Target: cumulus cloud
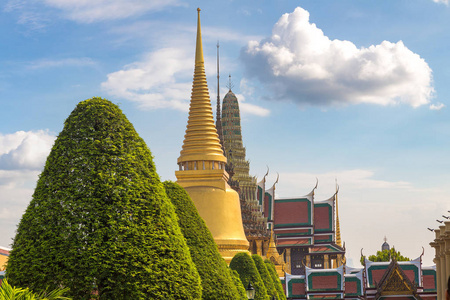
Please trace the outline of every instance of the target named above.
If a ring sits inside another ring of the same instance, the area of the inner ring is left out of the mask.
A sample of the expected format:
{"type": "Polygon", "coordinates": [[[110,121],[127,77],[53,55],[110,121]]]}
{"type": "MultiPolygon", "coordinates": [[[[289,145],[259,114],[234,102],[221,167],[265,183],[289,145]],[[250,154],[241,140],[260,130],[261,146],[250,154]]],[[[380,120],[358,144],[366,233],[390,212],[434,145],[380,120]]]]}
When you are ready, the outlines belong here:
{"type": "Polygon", "coordinates": [[[446,106],[442,103],[435,103],[437,104],[432,104],[429,106],[430,110],[440,110],[446,106]]]}
{"type": "Polygon", "coordinates": [[[20,131],[10,134],[0,134],[0,202],[3,206],[0,210],[0,246],[9,246],[15,234],[15,229],[23,213],[31,199],[32,194],[35,187],[38,176],[44,165],[56,137],[46,131],[40,130],[38,131],[20,131]]]}
{"type": "Polygon", "coordinates": [[[48,131],[40,130],[38,131],[19,131],[15,133],[6,135],[0,134],[0,170],[41,170],[55,140],[55,136],[51,135],[48,131]]]}
{"type": "Polygon", "coordinates": [[[9,247],[14,236],[16,227],[19,222],[22,215],[30,201],[38,177],[39,171],[21,170],[0,170],[0,203],[2,203],[2,207],[0,209],[0,246],[9,247]]]}
{"type": "Polygon", "coordinates": [[[116,97],[136,102],[143,108],[173,108],[187,111],[189,102],[193,71],[193,57],[190,53],[178,48],[164,48],[151,53],[147,54],[142,61],[133,63],[126,66],[121,70],[107,75],[107,81],[103,82],[101,86],[108,93],[116,97]],[[191,78],[189,82],[187,78],[191,78]]]}
{"type": "Polygon", "coordinates": [[[385,40],[381,44],[368,47],[357,48],[352,42],[344,40],[331,40],[314,24],[309,22],[309,12],[299,7],[292,13],[284,14],[273,27],[271,36],[261,41],[252,41],[241,51],[241,56],[246,66],[248,75],[258,78],[263,84],[270,87],[273,93],[272,99],[279,99],[290,100],[300,104],[320,105],[369,103],[383,105],[402,103],[417,107],[428,103],[434,92],[432,85],[432,71],[423,58],[409,50],[401,41],[394,43],[385,40]]]}

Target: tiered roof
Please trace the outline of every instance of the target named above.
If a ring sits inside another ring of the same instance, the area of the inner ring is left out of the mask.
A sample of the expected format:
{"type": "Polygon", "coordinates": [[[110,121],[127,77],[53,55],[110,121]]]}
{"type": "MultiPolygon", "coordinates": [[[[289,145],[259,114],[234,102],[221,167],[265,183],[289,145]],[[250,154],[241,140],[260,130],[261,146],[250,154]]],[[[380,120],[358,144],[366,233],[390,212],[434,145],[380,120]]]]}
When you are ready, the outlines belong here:
{"type": "MultiPolygon", "coordinates": [[[[291,198],[275,199],[274,204],[274,211],[273,213],[274,229],[277,239],[277,246],[280,248],[308,246],[311,247],[310,253],[344,254],[346,250],[336,244],[335,233],[335,208],[336,194],[324,201],[314,201],[314,188],[310,193],[304,196],[296,198],[291,198]]],[[[266,201],[265,207],[269,206],[266,201]]]]}

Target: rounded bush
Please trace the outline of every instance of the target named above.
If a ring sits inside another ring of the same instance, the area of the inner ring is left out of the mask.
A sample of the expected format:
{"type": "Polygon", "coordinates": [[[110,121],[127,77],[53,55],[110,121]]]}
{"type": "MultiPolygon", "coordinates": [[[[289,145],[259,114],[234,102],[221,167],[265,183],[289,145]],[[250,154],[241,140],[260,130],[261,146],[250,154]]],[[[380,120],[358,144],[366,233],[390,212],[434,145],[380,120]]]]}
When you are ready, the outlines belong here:
{"type": "Polygon", "coordinates": [[[268,300],[269,296],[259,273],[254,262],[248,253],[241,252],[234,256],[230,263],[230,268],[237,271],[244,287],[247,287],[250,281],[255,290],[255,300],[268,300]]]}
{"type": "Polygon", "coordinates": [[[57,138],[38,181],[32,199],[19,224],[7,267],[7,275],[12,285],[29,287],[34,291],[70,287],[68,295],[76,299],[201,299],[200,279],[180,229],[174,208],[167,196],[155,168],[150,150],[118,107],[107,100],[99,98],[93,98],[79,103],[64,123],[64,128],[57,138]]]}
{"type": "Polygon", "coordinates": [[[247,296],[246,295],[246,291],[240,279],[239,275],[236,271],[229,268],[229,272],[231,273],[234,284],[236,288],[237,292],[238,295],[236,299],[241,300],[248,300],[247,296]]]}
{"type": "Polygon", "coordinates": [[[270,299],[274,296],[278,299],[277,291],[276,290],[274,286],[272,277],[271,277],[263,260],[259,255],[255,254],[251,256],[259,273],[261,277],[270,299]]]}
{"type": "Polygon", "coordinates": [[[209,299],[213,300],[228,299],[232,300],[237,299],[237,292],[230,274],[226,263],[220,254],[212,236],[204,221],[200,216],[194,204],[185,189],[176,183],[169,181],[165,181],[164,185],[167,195],[174,205],[178,218],[181,230],[186,240],[193,260],[201,278],[203,293],[202,299],[209,299]]]}
{"type": "Polygon", "coordinates": [[[279,278],[276,270],[274,265],[270,260],[266,259],[265,258],[264,262],[266,265],[268,271],[273,281],[275,289],[276,289],[277,293],[277,300],[286,300],[286,296],[281,282],[279,278]]]}

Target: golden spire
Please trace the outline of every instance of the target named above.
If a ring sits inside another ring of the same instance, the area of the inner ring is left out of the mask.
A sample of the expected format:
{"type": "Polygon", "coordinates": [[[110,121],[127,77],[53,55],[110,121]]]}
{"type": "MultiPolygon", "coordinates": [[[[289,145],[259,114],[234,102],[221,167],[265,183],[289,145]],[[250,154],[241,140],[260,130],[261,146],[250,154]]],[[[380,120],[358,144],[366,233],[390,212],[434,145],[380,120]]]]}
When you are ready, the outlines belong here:
{"type": "MultiPolygon", "coordinates": [[[[205,161],[212,162],[210,161],[226,163],[226,159],[223,153],[214,122],[214,121],[205,72],[201,35],[200,16],[200,10],[198,7],[198,16],[197,33],[194,76],[189,112],[189,117],[185,136],[178,163],[182,167],[182,163],[192,162],[192,164],[199,164],[198,169],[203,169],[200,164],[204,165],[205,161]]],[[[214,166],[214,164],[206,164],[208,166],[214,166]]]]}
{"type": "Polygon", "coordinates": [[[193,201],[200,215],[204,220],[210,231],[218,247],[220,253],[228,264],[237,252],[248,252],[249,244],[246,238],[242,222],[239,195],[227,184],[228,176],[225,167],[227,161],[222,149],[215,126],[206,78],[201,38],[200,15],[200,9],[198,9],[198,20],[194,75],[187,127],[180,156],[178,160],[179,170],[175,172],[178,182],[187,192],[193,201]]]}
{"type": "Polygon", "coordinates": [[[341,237],[340,232],[340,228],[338,212],[338,191],[337,178],[336,181],[336,192],[335,196],[336,204],[336,244],[341,247],[342,247],[341,237]]]}

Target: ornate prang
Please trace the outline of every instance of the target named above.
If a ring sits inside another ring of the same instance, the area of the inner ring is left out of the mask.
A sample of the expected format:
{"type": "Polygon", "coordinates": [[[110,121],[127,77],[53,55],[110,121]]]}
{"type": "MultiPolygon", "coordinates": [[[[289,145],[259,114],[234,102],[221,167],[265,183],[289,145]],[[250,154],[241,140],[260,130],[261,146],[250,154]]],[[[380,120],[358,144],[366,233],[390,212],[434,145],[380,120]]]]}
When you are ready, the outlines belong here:
{"type": "Polygon", "coordinates": [[[267,219],[263,216],[261,208],[256,198],[256,193],[257,187],[255,178],[249,175],[249,162],[246,158],[246,151],[243,145],[240,122],[240,114],[238,101],[231,89],[233,86],[231,80],[231,76],[229,76],[229,82],[227,86],[230,90],[223,99],[222,108],[222,126],[225,154],[227,158],[227,163],[225,168],[229,175],[229,185],[239,193],[241,208],[242,219],[246,236],[252,245],[255,241],[264,240],[263,248],[267,251],[270,233],[267,229],[267,219]]]}

